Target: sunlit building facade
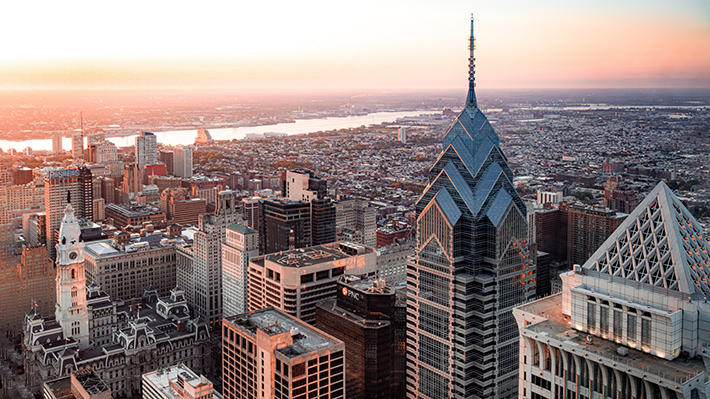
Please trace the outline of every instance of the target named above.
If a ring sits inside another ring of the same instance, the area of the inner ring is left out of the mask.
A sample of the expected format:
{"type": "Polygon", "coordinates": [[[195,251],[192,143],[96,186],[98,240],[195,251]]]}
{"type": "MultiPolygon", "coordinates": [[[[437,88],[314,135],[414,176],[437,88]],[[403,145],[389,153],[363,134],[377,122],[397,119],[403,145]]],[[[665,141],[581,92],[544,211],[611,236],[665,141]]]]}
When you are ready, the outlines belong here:
{"type": "Polygon", "coordinates": [[[506,398],[518,396],[518,333],[512,311],[514,306],[535,295],[535,267],[528,257],[526,208],[512,184],[512,172],[499,145],[499,139],[489,122],[478,107],[474,89],[473,20],[471,26],[469,91],[465,107],[444,136],[443,151],[429,171],[429,183],[416,205],[418,234],[415,255],[408,263],[407,272],[408,297],[407,302],[407,398],[506,398]]]}

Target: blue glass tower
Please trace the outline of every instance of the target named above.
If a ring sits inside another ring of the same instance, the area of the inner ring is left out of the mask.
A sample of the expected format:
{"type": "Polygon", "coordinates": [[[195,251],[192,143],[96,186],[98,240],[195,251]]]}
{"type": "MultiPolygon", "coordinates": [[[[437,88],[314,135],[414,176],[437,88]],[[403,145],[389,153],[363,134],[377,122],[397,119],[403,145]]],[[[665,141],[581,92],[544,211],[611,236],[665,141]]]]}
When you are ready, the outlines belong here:
{"type": "Polygon", "coordinates": [[[417,246],[415,255],[408,265],[407,335],[407,398],[504,398],[517,396],[518,370],[518,332],[512,308],[535,295],[535,269],[528,255],[526,207],[512,184],[512,172],[499,145],[499,138],[488,120],[478,107],[475,93],[473,20],[471,20],[469,90],[465,106],[445,135],[443,150],[429,172],[429,183],[417,203],[417,246]]]}

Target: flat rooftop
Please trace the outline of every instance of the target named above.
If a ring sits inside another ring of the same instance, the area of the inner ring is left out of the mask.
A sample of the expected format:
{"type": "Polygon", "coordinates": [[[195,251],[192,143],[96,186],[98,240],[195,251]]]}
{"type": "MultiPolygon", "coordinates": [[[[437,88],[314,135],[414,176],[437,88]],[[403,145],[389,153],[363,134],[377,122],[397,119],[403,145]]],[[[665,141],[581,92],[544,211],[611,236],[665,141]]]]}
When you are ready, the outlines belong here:
{"type": "Polygon", "coordinates": [[[395,293],[395,287],[386,283],[384,279],[369,276],[363,277],[355,275],[347,275],[340,278],[339,282],[356,289],[367,293],[368,295],[373,294],[391,295],[395,293]]]}
{"type": "Polygon", "coordinates": [[[643,352],[593,335],[591,344],[587,343],[587,333],[573,329],[570,325],[570,317],[561,314],[562,302],[562,294],[556,294],[517,308],[523,312],[541,316],[547,319],[547,321],[527,326],[526,330],[538,335],[545,335],[581,352],[580,355],[589,354],[594,357],[602,357],[613,361],[625,369],[631,367],[642,370],[646,373],[652,374],[658,377],[682,383],[697,377],[698,373],[707,372],[702,359],[692,359],[679,357],[670,361],[643,352]],[[617,350],[620,346],[628,349],[628,356],[619,355],[617,350]]]}
{"type": "MultiPolygon", "coordinates": [[[[197,374],[185,365],[178,365],[144,374],[142,378],[148,381],[166,397],[172,399],[184,399],[170,384],[170,381],[177,382],[178,376],[182,377],[184,383],[189,384],[194,387],[204,384],[211,384],[211,382],[204,377],[197,374]]],[[[217,392],[213,391],[214,397],[222,398],[217,392]]]]}
{"type": "Polygon", "coordinates": [[[326,334],[303,322],[272,307],[271,307],[232,317],[225,319],[253,337],[256,337],[257,329],[271,336],[288,332],[292,333],[293,344],[276,350],[290,358],[300,356],[315,351],[323,349],[342,343],[342,342],[326,334]]]}
{"type": "Polygon", "coordinates": [[[105,383],[101,379],[92,369],[85,369],[83,370],[77,370],[74,374],[77,380],[86,391],[90,395],[95,395],[109,390],[105,383]]]}
{"type": "Polygon", "coordinates": [[[67,376],[58,379],[46,382],[45,384],[48,390],[50,390],[54,397],[58,399],[74,399],[74,396],[71,390],[71,376],[67,376]]]}
{"type": "Polygon", "coordinates": [[[296,268],[321,264],[375,251],[359,244],[347,242],[338,242],[338,243],[319,245],[306,248],[294,249],[294,255],[293,260],[289,259],[289,251],[284,251],[267,255],[252,259],[252,262],[263,267],[266,260],[284,266],[296,267],[296,268]]]}

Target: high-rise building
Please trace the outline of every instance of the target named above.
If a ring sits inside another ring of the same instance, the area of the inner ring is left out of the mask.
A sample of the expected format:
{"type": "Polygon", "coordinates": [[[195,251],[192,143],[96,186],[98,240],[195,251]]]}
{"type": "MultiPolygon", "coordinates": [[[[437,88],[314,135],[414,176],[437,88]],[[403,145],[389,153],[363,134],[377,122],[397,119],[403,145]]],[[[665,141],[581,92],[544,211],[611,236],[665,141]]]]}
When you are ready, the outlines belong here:
{"type": "Polygon", "coordinates": [[[84,149],[83,144],[84,146],[83,133],[81,132],[75,132],[72,136],[72,156],[74,160],[82,159],[84,155],[84,149]]]}
{"type": "Polygon", "coordinates": [[[56,134],[52,135],[52,151],[54,154],[58,154],[62,152],[62,136],[59,134],[56,134]]]}
{"type": "Polygon", "coordinates": [[[159,151],[158,156],[158,160],[166,165],[166,170],[169,175],[174,175],[174,152],[172,151],[159,151]]]}
{"type": "Polygon", "coordinates": [[[582,266],[575,265],[574,270],[562,274],[563,288],[561,293],[519,306],[513,311],[520,331],[519,398],[701,398],[707,396],[710,367],[708,352],[710,309],[707,299],[710,294],[710,240],[688,210],[662,181],[648,195],[582,266]]]}
{"type": "Polygon", "coordinates": [[[93,219],[93,176],[91,170],[85,166],[79,168],[78,186],[79,197],[72,201],[76,202],[78,214],[83,218],[93,219]]]}
{"type": "Polygon", "coordinates": [[[157,158],[157,138],[153,133],[140,131],[138,136],[135,139],[135,159],[136,165],[140,170],[146,165],[153,165],[158,163],[157,158]]]}
{"type": "MultiPolygon", "coordinates": [[[[567,219],[567,260],[569,268],[575,264],[584,264],[587,260],[612,233],[627,216],[627,214],[618,213],[610,209],[577,204],[575,205],[570,205],[566,207],[567,219]]],[[[562,204],[559,208],[566,208],[562,204]]]]}
{"type": "Polygon", "coordinates": [[[397,293],[394,287],[377,278],[352,276],[341,276],[337,284],[337,298],[323,301],[318,304],[316,310],[316,327],[344,342],[346,353],[345,362],[347,393],[348,399],[391,398],[406,398],[405,384],[406,292],[397,293]]]}
{"type": "Polygon", "coordinates": [[[192,276],[186,276],[193,281],[189,283],[181,281],[182,274],[178,275],[177,285],[181,287],[186,286],[193,287],[192,297],[194,302],[192,306],[196,316],[207,322],[211,330],[218,328],[221,321],[223,308],[220,233],[221,227],[215,215],[211,214],[200,215],[198,231],[194,232],[192,249],[193,255],[192,276]]]}
{"type": "Polygon", "coordinates": [[[160,210],[164,212],[168,220],[172,220],[176,223],[182,225],[191,224],[195,226],[198,222],[199,215],[206,213],[206,200],[192,196],[189,192],[187,188],[178,188],[176,189],[167,189],[162,192],[160,198],[160,210]]]}
{"type": "Polygon", "coordinates": [[[258,232],[260,231],[260,205],[258,197],[246,197],[242,198],[243,214],[246,225],[258,232]]]}
{"type": "Polygon", "coordinates": [[[222,337],[223,398],[228,399],[253,398],[257,399],[280,398],[322,398],[341,399],[346,397],[346,388],[344,378],[344,344],[339,340],[277,309],[271,307],[224,319],[222,337]]]}
{"type": "Polygon", "coordinates": [[[513,306],[535,296],[535,269],[528,256],[526,207],[512,184],[512,172],[499,145],[499,138],[490,123],[478,107],[475,93],[473,20],[471,20],[469,71],[469,88],[466,104],[444,136],[443,151],[429,171],[429,184],[417,202],[417,239],[415,255],[408,264],[407,277],[408,288],[407,391],[409,398],[430,398],[471,397],[508,398],[518,396],[518,334],[512,312],[513,306]]]}
{"type": "Polygon", "coordinates": [[[178,177],[189,178],[193,176],[193,152],[192,147],[180,145],[173,148],[173,175],[178,177]]]}
{"type": "Polygon", "coordinates": [[[281,251],[287,251],[289,248],[289,236],[291,230],[295,237],[294,245],[296,249],[311,246],[311,230],[310,203],[305,201],[298,201],[282,198],[267,198],[260,201],[260,212],[261,214],[259,227],[260,253],[265,254],[275,253],[281,251]]]}
{"type": "Polygon", "coordinates": [[[336,218],[336,224],[342,231],[347,230],[353,231],[354,235],[361,238],[356,242],[372,247],[376,247],[376,232],[377,228],[376,219],[376,208],[370,205],[368,200],[362,199],[348,199],[335,202],[336,218]]]}
{"type": "Polygon", "coordinates": [[[53,311],[56,303],[54,286],[56,274],[54,267],[47,257],[47,251],[45,246],[26,247],[22,248],[21,263],[14,263],[5,258],[0,266],[0,303],[2,303],[2,310],[0,314],[0,331],[16,333],[21,330],[25,311],[34,307],[48,315],[53,311]]]}
{"type": "Polygon", "coordinates": [[[398,140],[403,144],[406,144],[406,128],[403,126],[399,128],[398,136],[398,140]]]}
{"type": "Polygon", "coordinates": [[[248,273],[248,309],[254,310],[269,306],[275,306],[300,319],[310,323],[315,322],[315,307],[318,301],[336,297],[335,283],[342,274],[361,275],[377,272],[376,255],[373,249],[354,243],[341,242],[310,247],[297,251],[270,254],[250,259],[248,273]]]}
{"type": "MultiPolygon", "coordinates": [[[[76,217],[81,218],[86,216],[82,213],[88,208],[80,204],[84,203],[84,194],[89,194],[90,201],[93,194],[92,190],[88,189],[86,180],[88,175],[84,171],[82,176],[82,169],[75,166],[65,168],[60,168],[46,167],[40,171],[45,181],[45,211],[47,215],[46,222],[47,234],[46,232],[48,254],[51,260],[55,260],[55,230],[59,229],[63,215],[63,210],[69,202],[77,204],[76,213],[76,217]]],[[[89,186],[92,178],[88,177],[89,186]]]]}
{"type": "Polygon", "coordinates": [[[282,176],[282,192],[284,197],[296,201],[305,201],[310,203],[311,207],[311,245],[318,245],[330,243],[336,241],[336,226],[335,207],[333,201],[328,197],[327,184],[325,180],[315,176],[312,172],[304,169],[296,169],[296,170],[284,172],[282,176]]]}
{"type": "Polygon", "coordinates": [[[244,313],[248,310],[247,303],[247,271],[250,259],[259,255],[258,246],[258,235],[256,231],[246,226],[237,223],[229,225],[226,229],[226,239],[222,244],[222,273],[223,295],[223,314],[227,316],[231,316],[244,313]]]}

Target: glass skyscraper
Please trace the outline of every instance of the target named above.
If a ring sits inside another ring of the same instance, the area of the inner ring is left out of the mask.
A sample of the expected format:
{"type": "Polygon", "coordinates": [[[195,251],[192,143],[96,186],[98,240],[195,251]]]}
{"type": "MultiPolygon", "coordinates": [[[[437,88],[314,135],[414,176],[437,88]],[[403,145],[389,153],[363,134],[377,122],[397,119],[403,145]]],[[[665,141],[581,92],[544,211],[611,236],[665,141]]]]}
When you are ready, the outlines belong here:
{"type": "Polygon", "coordinates": [[[516,397],[518,392],[518,331],[511,309],[535,295],[535,269],[528,255],[526,207],[514,188],[512,172],[499,145],[499,139],[490,123],[478,107],[475,92],[473,19],[471,25],[469,71],[469,90],[465,106],[445,135],[443,151],[429,172],[429,183],[417,203],[417,249],[407,269],[408,298],[407,303],[407,398],[497,398],[516,397]]]}

